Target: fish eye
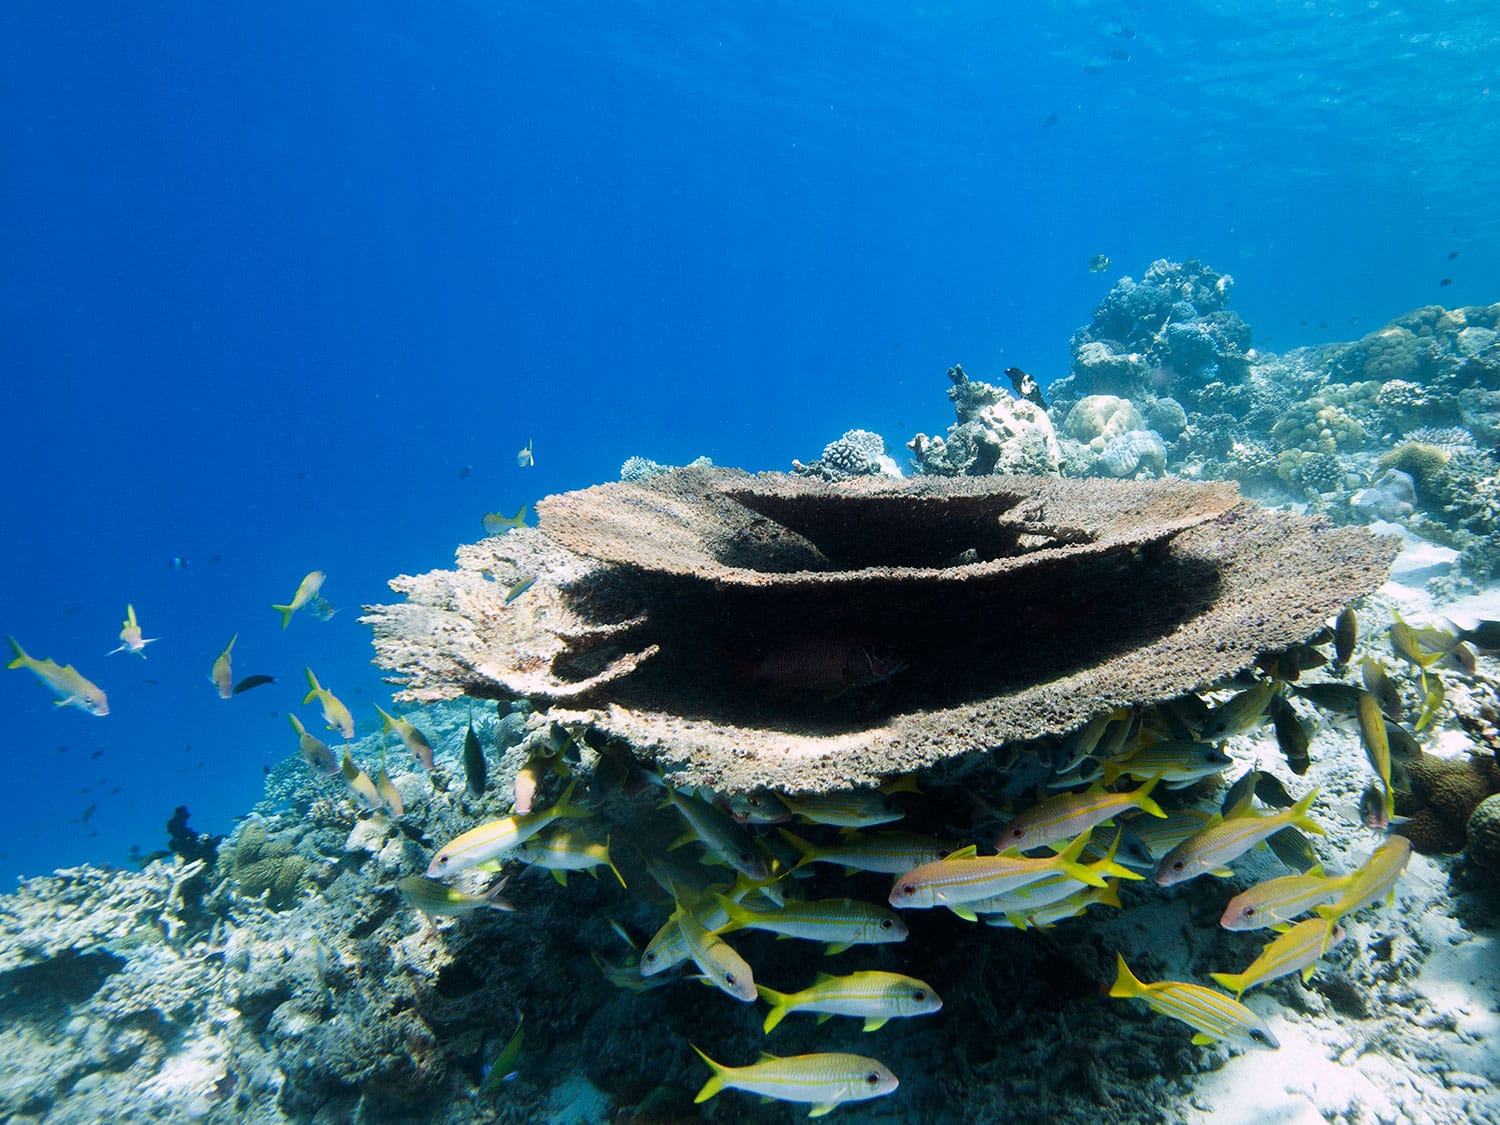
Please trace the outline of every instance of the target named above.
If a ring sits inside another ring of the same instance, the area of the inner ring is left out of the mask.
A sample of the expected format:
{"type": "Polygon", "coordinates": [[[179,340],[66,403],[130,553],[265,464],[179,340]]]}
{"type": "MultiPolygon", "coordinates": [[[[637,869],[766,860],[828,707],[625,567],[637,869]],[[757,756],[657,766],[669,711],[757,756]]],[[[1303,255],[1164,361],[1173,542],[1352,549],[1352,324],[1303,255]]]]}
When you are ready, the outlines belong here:
{"type": "Polygon", "coordinates": [[[910,883],[904,883],[901,888],[901,892],[905,895],[913,895],[916,889],[914,884],[910,883]]]}
{"type": "Polygon", "coordinates": [[[1025,835],[1025,830],[1022,828],[1012,828],[1009,833],[1012,838],[1019,839],[1025,835]]]}
{"type": "Polygon", "coordinates": [[[1242,914],[1246,918],[1254,916],[1256,912],[1256,908],[1252,906],[1248,906],[1243,909],[1242,914]]]}
{"type": "Polygon", "coordinates": [[[912,994],[912,999],[916,1002],[923,1002],[926,998],[926,993],[921,990],[915,990],[912,994]]]}
{"type": "Polygon", "coordinates": [[[1261,1043],[1267,1042],[1267,1037],[1263,1032],[1257,1029],[1253,1029],[1250,1033],[1250,1037],[1254,1042],[1261,1043]]]}
{"type": "Polygon", "coordinates": [[[725,982],[730,985],[734,985],[736,983],[734,974],[731,972],[725,974],[725,982]]]}
{"type": "Polygon", "coordinates": [[[648,963],[654,963],[658,956],[657,952],[653,951],[648,951],[642,955],[642,960],[648,963]]]}
{"type": "Polygon", "coordinates": [[[880,925],[883,930],[890,930],[893,925],[893,919],[885,918],[880,920],[880,925]]]}
{"type": "Polygon", "coordinates": [[[873,1086],[878,1085],[879,1081],[879,1075],[875,1072],[870,1072],[865,1077],[866,1084],[873,1086]]]}
{"type": "Polygon", "coordinates": [[[1173,871],[1182,871],[1185,865],[1183,860],[1178,860],[1172,866],[1173,871]]]}

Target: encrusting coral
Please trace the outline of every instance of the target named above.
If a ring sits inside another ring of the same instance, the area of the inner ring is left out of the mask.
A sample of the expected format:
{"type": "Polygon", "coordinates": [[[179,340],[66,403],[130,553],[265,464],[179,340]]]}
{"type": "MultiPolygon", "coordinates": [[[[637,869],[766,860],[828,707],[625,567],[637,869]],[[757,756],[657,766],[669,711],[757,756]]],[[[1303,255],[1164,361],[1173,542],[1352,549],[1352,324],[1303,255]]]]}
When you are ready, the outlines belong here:
{"type": "Polygon", "coordinates": [[[1395,549],[1392,541],[1240,502],[1232,486],[1018,477],[897,480],[866,478],[839,485],[781,475],[686,470],[547,498],[538,504],[539,525],[459,549],[459,569],[392,580],[407,603],[368,607],[377,657],[407,700],[528,695],[558,720],[677,771],[678,781],[736,793],[763,786],[785,791],[823,791],[868,784],[1011,742],[1061,734],[1116,706],[1162,701],[1244,669],[1262,652],[1302,641],[1348,601],[1380,585],[1395,549]],[[801,669],[808,681],[766,685],[769,665],[801,669]],[[525,595],[508,603],[505,592],[523,573],[536,579],[525,595]]]}
{"type": "Polygon", "coordinates": [[[1458,852],[1464,848],[1469,819],[1484,798],[1500,789],[1500,769],[1492,758],[1446,759],[1424,756],[1406,764],[1411,782],[1411,793],[1397,795],[1396,812],[1411,819],[1398,830],[1412,841],[1413,848],[1425,854],[1458,852]]]}
{"type": "Polygon", "coordinates": [[[295,852],[294,845],[288,841],[269,837],[264,823],[252,820],[243,825],[234,840],[231,865],[240,893],[252,898],[267,894],[267,904],[274,909],[282,909],[294,902],[307,866],[306,860],[295,852]]]}

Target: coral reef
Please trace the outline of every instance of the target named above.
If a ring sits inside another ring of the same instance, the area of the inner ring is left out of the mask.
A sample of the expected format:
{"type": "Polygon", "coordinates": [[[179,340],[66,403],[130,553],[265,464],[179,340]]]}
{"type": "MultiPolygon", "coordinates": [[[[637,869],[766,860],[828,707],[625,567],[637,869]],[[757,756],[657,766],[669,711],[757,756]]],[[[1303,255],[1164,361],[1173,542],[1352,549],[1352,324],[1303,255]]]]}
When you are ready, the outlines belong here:
{"type": "Polygon", "coordinates": [[[777,475],[682,471],[640,483],[601,486],[540,501],[538,526],[460,549],[458,570],[392,580],[408,603],[368,607],[379,662],[408,699],[526,695],[549,704],[550,717],[676,770],[682,782],[737,793],[764,786],[790,791],[822,791],[873,782],[1005,743],[1063,733],[1105,709],[1167,698],[1246,667],[1259,652],[1301,641],[1348,600],[1380,583],[1395,549],[1390,542],[1242,504],[1223,486],[1020,478],[890,481],[870,477],[838,485],[777,475]],[[890,673],[871,676],[829,703],[817,692],[792,692],[784,698],[757,689],[745,669],[769,659],[810,659],[831,647],[842,666],[893,650],[890,673]],[[505,584],[519,571],[538,576],[525,597],[506,605],[505,584]]]}
{"type": "Polygon", "coordinates": [[[920,473],[935,476],[976,476],[1000,473],[1025,474],[1050,474],[1059,472],[1064,457],[1047,410],[1027,399],[1015,397],[999,387],[970,379],[957,364],[947,372],[952,385],[947,393],[955,408],[957,422],[948,429],[946,437],[930,437],[920,432],[907,444],[913,455],[912,464],[920,473]]]}
{"type": "Polygon", "coordinates": [[[861,476],[901,476],[900,471],[893,459],[886,454],[884,442],[880,435],[866,430],[849,430],[825,447],[820,458],[808,463],[794,460],[792,471],[795,475],[812,477],[830,481],[841,481],[861,476]]]}
{"type": "Polygon", "coordinates": [[[294,844],[290,840],[270,838],[264,823],[251,820],[241,827],[232,844],[230,866],[241,894],[254,898],[265,895],[267,903],[272,909],[284,909],[294,902],[307,867],[306,859],[296,853],[294,844]]]}
{"type": "MultiPolygon", "coordinates": [[[[623,462],[620,474],[621,479],[626,481],[641,480],[670,470],[676,466],[665,465],[650,459],[638,456],[631,456],[623,462]]],[[[713,466],[708,457],[700,457],[689,463],[693,467],[705,468],[713,466]]]]}
{"type": "Polygon", "coordinates": [[[1500,872],[1500,792],[1487,797],[1476,806],[1466,825],[1466,847],[1468,856],[1477,866],[1489,872],[1500,872]]]}
{"type": "Polygon", "coordinates": [[[1397,830],[1410,839],[1414,848],[1423,854],[1459,852],[1465,846],[1468,821],[1482,800],[1500,790],[1500,769],[1493,759],[1443,759],[1424,756],[1406,764],[1411,784],[1410,794],[1397,794],[1396,812],[1410,820],[1397,830]]]}

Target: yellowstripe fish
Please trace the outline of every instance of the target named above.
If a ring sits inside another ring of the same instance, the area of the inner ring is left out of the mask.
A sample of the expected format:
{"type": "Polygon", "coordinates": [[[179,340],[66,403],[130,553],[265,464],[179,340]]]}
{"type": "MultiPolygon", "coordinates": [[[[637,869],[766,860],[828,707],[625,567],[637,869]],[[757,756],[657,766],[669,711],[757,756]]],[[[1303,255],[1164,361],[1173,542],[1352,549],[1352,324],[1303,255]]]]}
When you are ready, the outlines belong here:
{"type": "Polygon", "coordinates": [[[878,1060],[846,1053],[825,1053],[780,1057],[763,1053],[757,1062],[744,1067],[730,1067],[717,1063],[694,1045],[694,1050],[714,1072],[695,1097],[695,1104],[705,1101],[727,1088],[740,1090],[774,1100],[813,1104],[808,1117],[822,1117],[844,1102],[868,1100],[889,1094],[898,1087],[898,1078],[878,1060]]]}
{"type": "Polygon", "coordinates": [[[1210,739],[1227,738],[1255,727],[1266,721],[1270,700],[1278,688],[1273,680],[1263,680],[1236,694],[1213,710],[1203,731],[1203,737],[1210,739]]]}
{"type": "Polygon", "coordinates": [[[710,983],[732,997],[747,1002],[755,1000],[757,995],[751,967],[728,943],[718,936],[703,929],[688,908],[679,904],[673,914],[690,957],[710,983]]]}
{"type": "Polygon", "coordinates": [[[323,776],[330,777],[340,772],[338,760],[329,747],[320,740],[308,732],[296,715],[288,713],[287,717],[299,739],[299,750],[304,760],[310,767],[323,776]]]}
{"type": "MultiPolygon", "coordinates": [[[[736,870],[754,879],[764,879],[768,873],[765,857],[747,831],[714,806],[681,793],[662,782],[668,802],[686,822],[689,833],[674,843],[673,847],[695,840],[736,870]]],[[[655,781],[661,780],[647,774],[655,781]]]]}
{"type": "Polygon", "coordinates": [[[60,666],[50,659],[38,660],[29,656],[14,638],[7,636],[15,655],[6,667],[10,669],[25,668],[37,676],[58,696],[54,706],[73,706],[99,717],[110,714],[106,694],[79,673],[72,665],[60,666]]]}
{"type": "MultiPolygon", "coordinates": [[[[648,942],[641,954],[639,969],[641,977],[649,977],[667,970],[689,959],[690,953],[674,912],[648,942]]],[[[678,905],[687,909],[702,929],[709,932],[716,931],[729,921],[728,915],[716,896],[705,895],[698,897],[678,899],[678,905]]],[[[742,896],[748,892],[748,885],[737,885],[729,894],[742,896]]]]}
{"type": "Polygon", "coordinates": [[[302,702],[306,704],[318,699],[321,706],[324,720],[328,728],[338,730],[348,740],[353,738],[354,721],[348,708],[330,691],[322,687],[309,666],[305,670],[311,689],[302,702]]]}
{"type": "Polygon", "coordinates": [[[927,983],[911,977],[880,971],[863,971],[843,976],[818,973],[814,984],[796,993],[784,994],[762,985],[757,986],[758,995],[772,1006],[763,1024],[763,1032],[768,1035],[786,1016],[794,1012],[820,1013],[819,1024],[834,1014],[864,1019],[863,1032],[875,1031],[892,1018],[912,1017],[934,1013],[942,1007],[942,1001],[927,983]]]}
{"type": "Polygon", "coordinates": [[[1416,631],[1393,610],[1393,621],[1389,630],[1389,637],[1394,655],[1398,658],[1414,666],[1420,673],[1424,673],[1442,659],[1443,653],[1425,653],[1421,647],[1416,631]]]}
{"type": "MultiPolygon", "coordinates": [[[[1090,885],[1082,884],[1070,874],[1060,872],[997,895],[964,904],[968,911],[978,914],[1026,913],[1043,908],[1084,891],[1098,888],[1090,885]]],[[[1100,877],[1100,884],[1107,884],[1107,876],[1140,881],[1145,877],[1115,862],[1117,838],[1099,861],[1080,865],[1086,870],[1100,877]]]]}
{"type": "Polygon", "coordinates": [[[830,943],[826,952],[830,955],[841,952],[856,944],[884,944],[904,941],[908,935],[907,927],[901,919],[881,906],[846,898],[818,900],[791,900],[774,910],[759,913],[720,895],[719,904],[728,917],[728,922],[715,932],[722,933],[738,929],[754,929],[775,933],[783,937],[830,943]]]}
{"type": "Polygon", "coordinates": [[[1120,908],[1122,904],[1118,893],[1119,879],[1111,879],[1101,888],[1079,886],[1069,895],[1051,903],[1031,908],[1020,904],[1006,913],[986,913],[982,920],[990,927],[1023,929],[1032,928],[1045,928],[1083,913],[1092,905],[1103,905],[1120,908]]]}
{"type": "Polygon", "coordinates": [[[419,875],[400,879],[396,886],[408,903],[426,915],[460,915],[486,909],[511,912],[515,907],[499,895],[508,880],[502,879],[482,894],[471,894],[454,889],[441,882],[419,875]]]}
{"type": "Polygon", "coordinates": [[[282,629],[286,629],[293,614],[306,605],[318,594],[326,578],[325,573],[320,570],[315,570],[305,575],[299,585],[290,604],[273,604],[271,608],[282,615],[282,629]]]}
{"type": "Polygon", "coordinates": [[[545,835],[536,837],[519,845],[515,851],[517,858],[530,865],[551,871],[558,882],[565,886],[567,871],[586,870],[597,877],[594,867],[607,866],[624,888],[627,884],[611,858],[609,837],[602,844],[567,829],[556,829],[545,835]]]}
{"type": "Polygon", "coordinates": [[[926,908],[946,906],[961,916],[973,921],[976,914],[965,904],[978,900],[987,899],[1061,872],[1090,885],[1103,886],[1104,879],[1076,862],[1090,835],[1086,831],[1060,853],[1052,857],[1030,858],[1008,854],[980,857],[972,845],[940,861],[920,866],[898,877],[889,895],[891,905],[901,908],[926,908]]]}
{"type": "Polygon", "coordinates": [[[1403,836],[1396,835],[1388,837],[1352,875],[1342,895],[1334,903],[1317,907],[1316,912],[1325,919],[1327,932],[1331,933],[1335,922],[1384,896],[1388,901],[1394,898],[1394,886],[1410,859],[1412,848],[1410,840],[1403,836]]]}
{"type": "Polygon", "coordinates": [[[524,504],[514,516],[507,517],[497,512],[488,513],[482,517],[482,527],[487,536],[491,537],[501,535],[510,530],[527,526],[525,522],[528,506],[524,504]]]}
{"type": "Polygon", "coordinates": [[[1352,879],[1351,875],[1332,877],[1325,875],[1320,865],[1305,873],[1280,877],[1258,883],[1232,898],[1221,916],[1220,927],[1233,931],[1248,931],[1279,926],[1337,897],[1352,879]]]}
{"type": "Polygon", "coordinates": [[[347,787],[358,804],[371,811],[381,809],[383,802],[375,784],[364,771],[360,769],[346,750],[341,762],[341,770],[347,787]]]}
{"type": "Polygon", "coordinates": [[[426,873],[433,878],[450,876],[511,851],[558,819],[566,817],[578,818],[590,816],[589,810],[570,804],[576,780],[569,784],[557,803],[545,810],[504,818],[481,825],[464,833],[450,841],[436,853],[426,873]]]}
{"type": "Polygon", "coordinates": [[[1109,992],[1110,997],[1141,999],[1157,1013],[1182,1021],[1196,1030],[1191,1042],[1197,1045],[1205,1045],[1221,1040],[1245,1046],[1279,1047],[1279,1042],[1259,1016],[1241,1003],[1210,988],[1187,982],[1165,981],[1148,984],[1141,982],[1132,974],[1121,955],[1117,953],[1117,977],[1109,992]]]}
{"type": "Polygon", "coordinates": [[[1203,829],[1217,814],[1196,807],[1172,811],[1164,821],[1137,816],[1130,819],[1128,825],[1153,856],[1162,856],[1203,829]]]}
{"type": "Polygon", "coordinates": [[[384,720],[386,730],[394,731],[400,740],[413,755],[424,769],[431,770],[434,764],[434,754],[432,746],[426,736],[407,719],[389,714],[377,705],[374,707],[384,720]]]}
{"type": "Polygon", "coordinates": [[[145,646],[160,638],[144,638],[142,630],[138,623],[133,605],[127,603],[127,614],[120,635],[121,645],[111,651],[107,655],[125,651],[138,655],[145,659],[145,646]]]}
{"type": "Polygon", "coordinates": [[[1319,956],[1343,940],[1346,935],[1343,929],[1335,925],[1330,939],[1326,945],[1327,926],[1324,920],[1315,917],[1297,924],[1268,943],[1254,961],[1242,973],[1209,973],[1214,981],[1234,993],[1237,1000],[1251,987],[1300,971],[1304,984],[1312,978],[1319,956]]]}
{"type": "Polygon", "coordinates": [[[1392,785],[1391,751],[1388,733],[1378,702],[1372,694],[1362,692],[1358,701],[1358,715],[1362,741],[1368,757],[1382,784],[1385,801],[1385,815],[1387,822],[1394,814],[1394,791],[1392,785]]]}
{"type": "Polygon", "coordinates": [[[848,833],[829,844],[813,844],[786,830],[778,830],[777,835],[796,849],[800,857],[793,870],[817,862],[842,866],[847,871],[860,871],[893,875],[903,873],[923,864],[936,861],[958,850],[959,845],[951,841],[904,832],[848,833]]]}
{"type": "Polygon", "coordinates": [[[1169,886],[1209,873],[1224,876],[1230,874],[1227,864],[1270,836],[1288,827],[1297,827],[1319,835],[1327,834],[1307,813],[1319,792],[1314,788],[1289,809],[1263,816],[1247,808],[1242,814],[1211,823],[1201,831],[1169,852],[1158,865],[1155,880],[1160,885],[1169,886]]]}
{"type": "Polygon", "coordinates": [[[1003,850],[1013,848],[1023,852],[1059,841],[1072,839],[1081,833],[1132,809],[1138,809],[1163,820],[1167,815],[1149,795],[1161,777],[1156,774],[1140,787],[1128,793],[1111,793],[1098,786],[1084,793],[1055,795],[1020,813],[1006,825],[995,846],[1003,850]]]}
{"type": "Polygon", "coordinates": [[[897,785],[874,789],[851,790],[796,798],[782,796],[781,801],[789,811],[807,821],[819,824],[855,828],[870,827],[900,820],[906,813],[890,795],[894,791],[916,792],[915,778],[907,778],[897,785]]]}

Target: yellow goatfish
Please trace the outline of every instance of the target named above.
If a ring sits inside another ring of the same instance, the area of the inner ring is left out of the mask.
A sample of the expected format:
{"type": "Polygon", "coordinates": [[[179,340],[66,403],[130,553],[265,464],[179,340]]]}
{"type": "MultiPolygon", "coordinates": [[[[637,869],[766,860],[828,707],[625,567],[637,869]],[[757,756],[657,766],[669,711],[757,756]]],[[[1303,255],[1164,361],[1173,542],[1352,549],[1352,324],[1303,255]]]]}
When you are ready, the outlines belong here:
{"type": "Polygon", "coordinates": [[[403,718],[391,715],[376,704],[375,708],[385,721],[385,729],[395,732],[402,742],[418,761],[424,769],[431,770],[434,764],[434,754],[432,746],[426,736],[410,722],[403,718]]]}
{"type": "Polygon", "coordinates": [[[137,621],[133,605],[127,603],[127,615],[119,636],[122,644],[109,652],[108,656],[125,650],[146,659],[145,646],[160,638],[144,638],[142,630],[137,621]]]}
{"type": "Polygon", "coordinates": [[[7,638],[16,656],[5,666],[9,669],[25,668],[36,674],[58,697],[54,706],[73,706],[100,717],[110,714],[105,692],[80,674],[72,665],[60,666],[50,659],[38,660],[29,656],[12,636],[7,638]]]}
{"type": "Polygon", "coordinates": [[[1304,984],[1311,979],[1320,956],[1344,939],[1346,931],[1335,925],[1326,945],[1327,925],[1323,919],[1313,918],[1297,924],[1267,944],[1252,964],[1241,973],[1209,973],[1210,977],[1221,986],[1234,992],[1237,1001],[1249,988],[1300,971],[1304,984]]]}
{"type": "Polygon", "coordinates": [[[496,512],[487,513],[482,518],[482,527],[487,536],[499,536],[510,530],[527,526],[525,521],[528,505],[523,505],[515,515],[508,517],[496,512]]]}
{"type": "Polygon", "coordinates": [[[774,1100],[813,1104],[809,1117],[822,1117],[844,1102],[867,1100],[889,1094],[898,1087],[898,1079],[885,1065],[874,1059],[846,1053],[826,1053],[779,1057],[763,1054],[758,1062],[742,1067],[729,1067],[716,1062],[695,1046],[694,1050],[714,1072],[694,1099],[696,1104],[707,1100],[727,1088],[740,1090],[774,1100]]]}
{"type": "Polygon", "coordinates": [[[225,648],[215,659],[213,663],[210,678],[217,690],[220,697],[228,700],[233,694],[234,681],[231,662],[231,651],[237,638],[237,632],[231,638],[225,648]]]}
{"type": "Polygon", "coordinates": [[[543,836],[524,842],[515,849],[517,857],[529,865],[551,871],[555,879],[562,885],[567,886],[567,871],[584,870],[597,877],[596,867],[607,866],[623,887],[628,885],[611,858],[609,837],[601,844],[566,829],[557,829],[543,836]]]}
{"type": "Polygon", "coordinates": [[[673,914],[687,952],[709,983],[736,999],[747,1002],[756,1000],[757,994],[751,967],[726,941],[702,927],[688,908],[680,903],[673,914]]]}
{"type": "Polygon", "coordinates": [[[304,705],[316,699],[321,704],[324,721],[329,729],[339,730],[346,740],[352,739],[354,730],[354,721],[348,708],[332,693],[322,687],[309,666],[305,672],[311,688],[304,700],[304,705]]]}
{"type": "Polygon", "coordinates": [[[519,467],[534,467],[534,458],[533,443],[532,439],[528,439],[527,444],[517,453],[517,462],[519,467]]]}
{"type": "Polygon", "coordinates": [[[1220,927],[1233,931],[1246,931],[1279,926],[1337,897],[1352,879],[1351,875],[1328,877],[1319,864],[1303,874],[1279,877],[1254,885],[1231,899],[1220,918],[1220,927]]]}
{"type": "Polygon", "coordinates": [[[311,601],[319,592],[326,578],[325,572],[315,569],[304,577],[298,587],[290,604],[273,604],[271,608],[282,614],[282,629],[287,628],[292,615],[311,601]]]}
{"type": "Polygon", "coordinates": [[[340,772],[338,760],[327,745],[308,732],[296,716],[289,713],[287,717],[299,739],[299,748],[302,756],[308,765],[323,776],[332,776],[340,772]]]}
{"type": "Polygon", "coordinates": [[[1155,872],[1155,881],[1161,886],[1170,886],[1209,873],[1221,876],[1230,875],[1228,864],[1267,838],[1291,826],[1320,835],[1327,835],[1307,814],[1319,791],[1315,788],[1289,808],[1264,816],[1248,810],[1220,821],[1211,820],[1205,828],[1176,847],[1162,859],[1155,872]]]}
{"type": "Polygon", "coordinates": [[[996,843],[997,848],[1027,851],[1062,840],[1072,839],[1081,833],[1134,808],[1164,820],[1167,815],[1150,795],[1161,775],[1153,775],[1145,784],[1128,793],[1109,793],[1099,785],[1086,792],[1055,795],[1020,813],[1007,824],[996,843]]]}
{"type": "Polygon", "coordinates": [[[347,786],[356,803],[371,811],[381,809],[383,801],[374,783],[364,771],[360,769],[346,750],[341,762],[341,771],[347,786]]]}
{"type": "Polygon", "coordinates": [[[1182,1021],[1196,1030],[1191,1042],[1199,1046],[1222,1040],[1246,1046],[1279,1047],[1279,1042],[1258,1015],[1242,1004],[1212,989],[1188,982],[1165,981],[1148,984],[1141,982],[1131,973],[1122,956],[1117,953],[1117,977],[1109,992],[1110,997],[1141,999],[1156,1012],[1182,1021]]]}
{"type": "Polygon", "coordinates": [[[559,818],[590,816],[589,810],[572,805],[570,801],[576,785],[574,780],[568,786],[556,804],[547,809],[527,814],[508,817],[481,825],[451,840],[436,853],[426,873],[430,878],[446,877],[480,864],[513,850],[559,818]]]}
{"type": "Polygon", "coordinates": [[[426,915],[459,915],[487,909],[509,912],[515,907],[499,895],[508,880],[502,879],[482,894],[470,894],[454,889],[439,881],[418,875],[404,878],[397,882],[397,888],[408,903],[426,915]]]}
{"type": "Polygon", "coordinates": [[[1394,815],[1394,793],[1392,782],[1391,751],[1389,737],[1380,707],[1374,695],[1363,691],[1358,698],[1357,708],[1362,741],[1368,757],[1382,784],[1385,803],[1384,813],[1387,823],[1394,815]]]}
{"type": "Polygon", "coordinates": [[[890,905],[900,908],[926,908],[946,906],[961,917],[974,921],[978,914],[966,904],[987,899],[1038,881],[1059,872],[1093,886],[1104,886],[1104,878],[1076,862],[1088,841],[1089,832],[1084,832],[1059,854],[1043,858],[1030,858],[1014,855],[978,856],[972,845],[936,862],[922,865],[897,878],[889,896],[890,905]]]}
{"type": "Polygon", "coordinates": [[[915,978],[882,971],[863,971],[840,977],[819,972],[814,984],[794,994],[784,994],[764,986],[757,986],[758,995],[772,1006],[763,1023],[763,1032],[768,1035],[788,1014],[801,1011],[817,1013],[824,1017],[836,1014],[864,1019],[863,1032],[875,1031],[890,1019],[925,1015],[941,1010],[942,1001],[928,984],[915,978]]]}
{"type": "Polygon", "coordinates": [[[1410,840],[1403,836],[1395,835],[1388,837],[1352,875],[1341,897],[1331,904],[1316,907],[1316,912],[1325,919],[1327,933],[1331,935],[1335,923],[1345,916],[1383,897],[1389,901],[1394,898],[1394,885],[1410,859],[1412,848],[1410,840]]]}

